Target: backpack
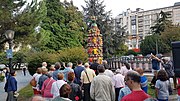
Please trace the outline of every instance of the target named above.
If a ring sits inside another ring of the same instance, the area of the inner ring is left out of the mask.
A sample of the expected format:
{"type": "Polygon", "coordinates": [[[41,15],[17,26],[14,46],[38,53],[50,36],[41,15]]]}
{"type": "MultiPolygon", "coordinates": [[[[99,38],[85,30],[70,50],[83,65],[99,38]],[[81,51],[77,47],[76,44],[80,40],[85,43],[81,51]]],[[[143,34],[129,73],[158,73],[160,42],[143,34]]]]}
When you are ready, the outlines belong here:
{"type": "Polygon", "coordinates": [[[8,84],[10,76],[8,76],[8,77],[5,84],[4,89],[6,93],[8,89],[8,84]]]}
{"type": "Polygon", "coordinates": [[[34,78],[30,81],[30,85],[34,87],[36,86],[37,80],[36,82],[35,77],[32,77],[34,78]]]}

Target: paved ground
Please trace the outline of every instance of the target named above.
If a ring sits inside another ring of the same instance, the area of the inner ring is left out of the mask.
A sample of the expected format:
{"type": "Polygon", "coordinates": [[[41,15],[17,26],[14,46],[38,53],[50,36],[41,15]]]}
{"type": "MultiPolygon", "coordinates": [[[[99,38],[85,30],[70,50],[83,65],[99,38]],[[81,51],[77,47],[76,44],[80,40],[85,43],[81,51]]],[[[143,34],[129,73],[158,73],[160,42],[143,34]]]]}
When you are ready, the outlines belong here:
{"type": "MultiPolygon", "coordinates": [[[[29,71],[26,76],[23,75],[22,70],[18,70],[17,73],[16,79],[17,81],[18,91],[24,87],[29,84],[29,83],[32,78],[32,77],[29,73],[29,71]]],[[[4,86],[5,82],[0,82],[0,94],[1,98],[0,96],[0,101],[6,101],[7,94],[8,93],[4,92],[4,86]]]]}

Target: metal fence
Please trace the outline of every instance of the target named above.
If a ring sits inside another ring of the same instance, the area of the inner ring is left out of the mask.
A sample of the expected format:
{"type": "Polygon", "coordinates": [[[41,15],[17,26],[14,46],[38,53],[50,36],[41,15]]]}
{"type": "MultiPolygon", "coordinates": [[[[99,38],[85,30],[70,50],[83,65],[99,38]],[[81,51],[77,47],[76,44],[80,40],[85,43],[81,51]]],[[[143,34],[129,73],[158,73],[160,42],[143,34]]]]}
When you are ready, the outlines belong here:
{"type": "Polygon", "coordinates": [[[136,68],[137,67],[143,68],[144,71],[151,71],[152,67],[151,69],[152,66],[151,61],[152,60],[147,57],[114,57],[112,58],[107,59],[109,65],[112,70],[115,70],[121,67],[123,62],[125,62],[129,63],[132,69],[136,68]]]}

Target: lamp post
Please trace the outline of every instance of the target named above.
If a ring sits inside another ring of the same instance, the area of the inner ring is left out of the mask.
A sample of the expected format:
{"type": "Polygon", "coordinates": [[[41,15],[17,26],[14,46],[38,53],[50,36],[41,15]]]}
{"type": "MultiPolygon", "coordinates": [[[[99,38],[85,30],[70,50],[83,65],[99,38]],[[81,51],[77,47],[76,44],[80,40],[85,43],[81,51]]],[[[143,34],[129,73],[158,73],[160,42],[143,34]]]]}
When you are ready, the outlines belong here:
{"type": "Polygon", "coordinates": [[[8,30],[5,32],[5,36],[8,41],[9,46],[9,50],[7,50],[7,58],[9,58],[9,68],[11,73],[12,69],[12,41],[14,37],[14,31],[12,30],[8,30]]]}

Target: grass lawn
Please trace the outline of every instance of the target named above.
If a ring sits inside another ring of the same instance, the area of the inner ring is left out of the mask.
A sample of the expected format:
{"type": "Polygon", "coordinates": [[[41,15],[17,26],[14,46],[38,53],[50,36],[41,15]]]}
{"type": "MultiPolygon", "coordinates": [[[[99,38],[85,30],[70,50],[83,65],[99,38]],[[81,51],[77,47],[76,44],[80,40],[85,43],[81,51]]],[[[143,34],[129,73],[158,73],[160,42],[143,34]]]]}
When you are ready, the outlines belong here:
{"type": "Polygon", "coordinates": [[[32,87],[30,84],[28,85],[22,89],[18,92],[19,94],[17,101],[29,101],[29,99],[33,96],[33,92],[32,87]]]}
{"type": "Polygon", "coordinates": [[[148,83],[148,93],[151,97],[155,98],[155,89],[152,89],[148,83]]]}

